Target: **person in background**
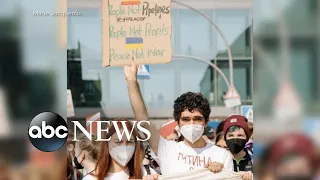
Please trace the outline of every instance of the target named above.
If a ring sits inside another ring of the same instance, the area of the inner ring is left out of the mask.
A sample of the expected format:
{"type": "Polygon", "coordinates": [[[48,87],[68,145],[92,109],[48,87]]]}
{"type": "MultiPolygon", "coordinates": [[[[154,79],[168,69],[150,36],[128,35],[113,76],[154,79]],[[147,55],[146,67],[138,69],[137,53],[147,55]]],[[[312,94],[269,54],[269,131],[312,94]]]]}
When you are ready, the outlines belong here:
{"type": "MultiPolygon", "coordinates": [[[[125,121],[128,131],[133,133],[132,134],[129,140],[125,134],[120,141],[118,137],[114,125],[110,125],[107,133],[103,133],[102,139],[110,139],[110,141],[102,142],[100,145],[97,166],[97,180],[114,180],[137,179],[142,179],[143,176],[148,174],[143,165],[144,151],[143,145],[141,141],[137,141],[137,137],[141,138],[137,130],[133,126],[131,122],[126,119],[115,119],[115,121],[119,121],[117,123],[121,133],[123,131],[123,127],[121,121],[125,121]]],[[[150,174],[157,174],[154,170],[150,169],[150,174]]]]}
{"type": "Polygon", "coordinates": [[[249,152],[250,150],[252,154],[253,152],[253,123],[249,122],[248,121],[248,125],[249,131],[251,135],[247,143],[246,144],[245,148],[249,150],[249,152]]]}
{"type": "Polygon", "coordinates": [[[246,180],[247,179],[252,179],[253,164],[252,154],[245,148],[245,146],[251,135],[248,126],[246,117],[238,115],[233,115],[228,117],[225,121],[223,130],[224,138],[228,147],[229,151],[232,153],[233,157],[234,171],[237,172],[241,172],[238,174],[243,174],[246,180]]]}
{"type": "Polygon", "coordinates": [[[224,122],[225,121],[221,121],[217,127],[215,131],[215,137],[219,134],[223,132],[224,122]]]}
{"type": "Polygon", "coordinates": [[[202,135],[202,138],[207,142],[205,143],[215,144],[210,140],[212,139],[208,139],[210,138],[206,135],[202,135]]]}
{"type": "Polygon", "coordinates": [[[219,147],[223,148],[227,150],[229,150],[227,145],[224,139],[224,137],[223,132],[219,132],[221,133],[217,134],[215,141],[215,145],[219,147]]]}
{"type": "Polygon", "coordinates": [[[262,156],[259,162],[259,167],[258,178],[264,180],[274,179],[279,180],[312,180],[316,177],[319,166],[319,156],[317,153],[317,149],[315,145],[310,138],[305,135],[297,133],[290,133],[284,135],[277,139],[267,147],[262,156]]]}
{"type": "Polygon", "coordinates": [[[164,138],[167,140],[172,140],[178,142],[180,137],[179,136],[178,132],[176,132],[178,131],[174,129],[173,133],[166,137],[164,138]]]}
{"type": "Polygon", "coordinates": [[[253,139],[253,123],[251,122],[246,123],[248,124],[249,131],[251,134],[250,139],[254,140],[253,139]]]}
{"type": "Polygon", "coordinates": [[[80,141],[76,141],[74,151],[75,152],[74,163],[77,169],[85,169],[87,173],[86,174],[82,179],[85,180],[95,180],[96,178],[96,165],[98,157],[98,152],[99,142],[97,141],[95,136],[92,137],[92,141],[87,137],[83,134],[79,134],[77,138],[80,141]]]}

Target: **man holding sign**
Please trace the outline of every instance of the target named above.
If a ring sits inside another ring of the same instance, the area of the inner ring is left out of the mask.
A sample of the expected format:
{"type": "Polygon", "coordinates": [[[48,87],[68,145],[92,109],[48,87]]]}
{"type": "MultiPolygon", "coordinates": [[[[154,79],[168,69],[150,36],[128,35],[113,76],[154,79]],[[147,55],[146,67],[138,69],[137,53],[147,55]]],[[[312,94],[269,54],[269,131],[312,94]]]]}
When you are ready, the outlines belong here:
{"type": "MultiPolygon", "coordinates": [[[[188,92],[178,97],[174,103],[174,117],[177,122],[184,140],[179,142],[169,141],[161,137],[157,129],[152,125],[147,125],[144,127],[152,133],[152,135],[148,142],[155,153],[156,151],[159,158],[161,171],[163,175],[184,172],[206,168],[215,173],[221,172],[224,169],[228,171],[233,171],[233,162],[231,154],[227,151],[209,143],[206,143],[202,136],[204,129],[208,122],[211,110],[208,100],[206,99],[199,93],[188,92]]],[[[137,82],[137,66],[132,58],[130,66],[124,67],[124,72],[127,83],[129,96],[137,121],[146,120],[148,119],[148,114],[140,92],[138,83],[137,82]]]]}

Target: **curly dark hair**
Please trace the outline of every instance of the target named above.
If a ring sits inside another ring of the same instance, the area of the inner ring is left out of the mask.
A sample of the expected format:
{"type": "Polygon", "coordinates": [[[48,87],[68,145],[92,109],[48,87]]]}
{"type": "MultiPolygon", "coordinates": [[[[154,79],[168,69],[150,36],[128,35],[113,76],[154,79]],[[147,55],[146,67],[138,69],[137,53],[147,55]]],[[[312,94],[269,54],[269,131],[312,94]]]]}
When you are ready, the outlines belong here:
{"type": "Polygon", "coordinates": [[[177,121],[180,119],[181,115],[182,112],[187,109],[191,112],[192,112],[195,110],[199,111],[204,117],[206,122],[208,122],[211,111],[210,105],[207,99],[200,93],[190,92],[188,92],[183,94],[174,101],[174,110],[173,115],[175,120],[177,121]]]}

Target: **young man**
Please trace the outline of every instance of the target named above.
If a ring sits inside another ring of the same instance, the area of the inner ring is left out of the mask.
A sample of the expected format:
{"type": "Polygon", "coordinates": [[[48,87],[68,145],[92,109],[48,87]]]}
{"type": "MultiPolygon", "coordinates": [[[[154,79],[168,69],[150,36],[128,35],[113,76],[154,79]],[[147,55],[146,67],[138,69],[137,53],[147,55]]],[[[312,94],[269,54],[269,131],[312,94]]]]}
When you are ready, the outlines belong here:
{"type": "MultiPolygon", "coordinates": [[[[201,138],[208,121],[211,110],[207,99],[206,99],[199,93],[188,92],[175,99],[173,116],[177,122],[184,140],[179,142],[173,141],[169,141],[160,136],[160,134],[153,124],[143,126],[151,132],[151,138],[149,139],[149,143],[153,151],[157,153],[160,163],[161,172],[163,175],[182,172],[185,172],[206,167],[214,173],[220,172],[223,168],[228,170],[233,171],[233,166],[232,157],[230,153],[223,149],[208,143],[207,144],[203,138],[201,138]]],[[[124,72],[127,83],[130,101],[137,121],[143,120],[147,120],[148,116],[146,108],[140,93],[139,87],[136,76],[137,74],[137,67],[132,58],[131,65],[124,67],[124,72]]]]}
{"type": "Polygon", "coordinates": [[[252,177],[253,164],[252,161],[252,155],[245,147],[245,146],[251,135],[247,122],[248,121],[246,117],[237,115],[232,115],[227,118],[224,123],[223,134],[224,132],[224,138],[228,147],[229,151],[232,153],[233,157],[234,171],[239,172],[246,178],[244,179],[251,179],[252,177]]]}

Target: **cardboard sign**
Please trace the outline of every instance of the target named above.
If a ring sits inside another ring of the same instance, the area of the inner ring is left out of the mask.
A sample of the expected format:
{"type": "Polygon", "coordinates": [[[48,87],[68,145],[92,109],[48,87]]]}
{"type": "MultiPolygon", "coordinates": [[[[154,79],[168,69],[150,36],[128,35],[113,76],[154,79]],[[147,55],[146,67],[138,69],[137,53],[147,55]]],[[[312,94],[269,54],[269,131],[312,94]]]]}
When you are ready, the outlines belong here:
{"type": "Polygon", "coordinates": [[[172,54],[171,33],[172,29],[171,20],[171,10],[170,8],[171,0],[111,0],[113,1],[102,0],[102,30],[103,62],[103,67],[108,66],[122,66],[130,64],[130,59],[134,57],[136,64],[155,64],[172,62],[172,54]]]}
{"type": "Polygon", "coordinates": [[[71,117],[75,116],[74,107],[72,97],[71,91],[69,88],[67,91],[67,117],[71,117]]]}

